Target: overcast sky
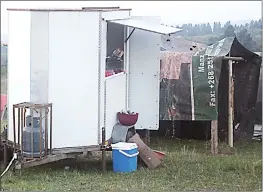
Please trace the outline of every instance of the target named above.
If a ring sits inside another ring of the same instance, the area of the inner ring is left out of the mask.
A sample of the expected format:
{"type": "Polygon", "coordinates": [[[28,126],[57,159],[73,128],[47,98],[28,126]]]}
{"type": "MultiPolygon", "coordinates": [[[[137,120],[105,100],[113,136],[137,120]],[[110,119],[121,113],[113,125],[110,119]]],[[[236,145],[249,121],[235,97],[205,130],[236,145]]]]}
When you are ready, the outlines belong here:
{"type": "Polygon", "coordinates": [[[151,1],[153,2],[147,1],[31,1],[1,1],[1,34],[7,34],[7,19],[8,15],[6,9],[9,8],[78,8],[90,6],[119,6],[122,8],[132,8],[132,15],[138,15],[161,16],[163,21],[168,24],[198,23],[211,22],[218,21],[223,22],[230,21],[253,20],[257,20],[261,18],[262,1],[151,1]]]}

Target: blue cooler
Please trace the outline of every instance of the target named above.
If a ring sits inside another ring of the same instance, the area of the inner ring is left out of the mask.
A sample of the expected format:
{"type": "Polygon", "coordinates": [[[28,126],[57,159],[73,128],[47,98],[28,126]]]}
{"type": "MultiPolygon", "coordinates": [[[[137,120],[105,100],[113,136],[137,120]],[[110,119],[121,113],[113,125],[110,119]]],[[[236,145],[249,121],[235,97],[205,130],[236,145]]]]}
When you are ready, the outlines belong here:
{"type": "Polygon", "coordinates": [[[138,147],[136,143],[132,143],[118,142],[120,143],[112,144],[112,151],[113,167],[113,171],[116,172],[125,173],[132,172],[137,170],[137,157],[139,153],[138,151],[138,147]]]}

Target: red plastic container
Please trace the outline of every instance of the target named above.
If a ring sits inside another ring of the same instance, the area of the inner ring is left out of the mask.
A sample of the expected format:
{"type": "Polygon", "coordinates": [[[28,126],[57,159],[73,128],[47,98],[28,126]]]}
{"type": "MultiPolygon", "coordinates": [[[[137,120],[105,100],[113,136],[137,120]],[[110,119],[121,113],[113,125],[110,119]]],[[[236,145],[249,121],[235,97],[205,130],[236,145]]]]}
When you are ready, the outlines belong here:
{"type": "Polygon", "coordinates": [[[106,70],[105,73],[105,77],[111,76],[115,74],[114,71],[115,70],[106,70]]]}
{"type": "Polygon", "coordinates": [[[161,161],[163,160],[166,155],[166,154],[160,151],[154,150],[153,149],[154,152],[161,161]]]}
{"type": "Polygon", "coordinates": [[[120,124],[127,126],[130,126],[135,125],[138,119],[138,113],[133,114],[129,114],[118,112],[117,115],[118,121],[119,119],[120,124]]]}

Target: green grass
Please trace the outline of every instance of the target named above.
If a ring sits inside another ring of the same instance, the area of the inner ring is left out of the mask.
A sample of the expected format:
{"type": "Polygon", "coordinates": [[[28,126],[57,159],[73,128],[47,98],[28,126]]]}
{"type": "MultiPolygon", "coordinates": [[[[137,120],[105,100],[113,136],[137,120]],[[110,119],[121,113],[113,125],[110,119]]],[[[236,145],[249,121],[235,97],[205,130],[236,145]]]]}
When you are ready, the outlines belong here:
{"type": "Polygon", "coordinates": [[[39,190],[54,191],[183,191],[198,190],[207,191],[211,190],[230,191],[261,191],[262,187],[261,182],[262,177],[261,142],[253,142],[249,144],[240,144],[233,150],[229,150],[225,145],[220,145],[220,151],[226,154],[233,153],[230,155],[225,155],[211,156],[209,143],[205,142],[189,141],[185,141],[157,140],[152,146],[152,148],[166,152],[167,156],[162,167],[154,170],[150,170],[144,167],[139,167],[137,172],[126,174],[117,174],[112,172],[111,161],[108,162],[108,171],[104,173],[100,171],[100,160],[80,163],[74,165],[69,162],[62,162],[48,166],[25,170],[20,173],[22,174],[9,172],[3,179],[3,188],[7,190],[41,191],[39,190]],[[68,171],[63,168],[67,165],[71,166],[68,171]]]}

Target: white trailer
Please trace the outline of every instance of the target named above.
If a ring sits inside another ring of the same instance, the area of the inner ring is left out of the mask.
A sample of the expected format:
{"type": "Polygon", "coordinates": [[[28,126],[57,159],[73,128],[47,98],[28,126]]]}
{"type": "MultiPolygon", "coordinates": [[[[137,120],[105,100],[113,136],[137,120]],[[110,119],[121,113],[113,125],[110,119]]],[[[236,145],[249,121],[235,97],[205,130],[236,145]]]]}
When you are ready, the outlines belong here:
{"type": "MultiPolygon", "coordinates": [[[[8,108],[12,109],[14,104],[25,102],[52,103],[53,109],[53,134],[52,138],[53,148],[59,148],[98,145],[101,141],[101,128],[106,127],[106,139],[110,138],[113,127],[116,123],[116,113],[124,109],[130,109],[139,113],[139,118],[135,128],[139,129],[158,130],[159,124],[159,84],[160,62],[160,48],[161,34],[170,34],[181,30],[160,24],[160,17],[131,17],[131,9],[109,8],[83,8],[74,10],[68,9],[63,10],[51,9],[8,9],[9,18],[8,73],[8,108]],[[105,77],[105,70],[107,66],[106,58],[116,47],[124,50],[123,72],[109,77],[105,77]]],[[[8,133],[9,140],[14,141],[13,126],[13,117],[12,110],[9,110],[8,117],[9,124],[8,133]]]]}

